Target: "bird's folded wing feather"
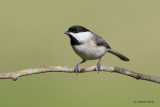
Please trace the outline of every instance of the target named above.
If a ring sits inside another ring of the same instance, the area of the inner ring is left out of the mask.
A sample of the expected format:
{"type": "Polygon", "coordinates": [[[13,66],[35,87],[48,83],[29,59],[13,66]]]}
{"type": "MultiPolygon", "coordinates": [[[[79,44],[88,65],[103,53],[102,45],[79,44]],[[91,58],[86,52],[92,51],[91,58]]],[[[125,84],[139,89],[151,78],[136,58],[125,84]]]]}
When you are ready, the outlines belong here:
{"type": "Polygon", "coordinates": [[[102,38],[96,34],[94,34],[95,38],[94,36],[94,43],[95,41],[96,45],[101,46],[103,46],[107,48],[111,49],[111,48],[107,42],[102,38]]]}

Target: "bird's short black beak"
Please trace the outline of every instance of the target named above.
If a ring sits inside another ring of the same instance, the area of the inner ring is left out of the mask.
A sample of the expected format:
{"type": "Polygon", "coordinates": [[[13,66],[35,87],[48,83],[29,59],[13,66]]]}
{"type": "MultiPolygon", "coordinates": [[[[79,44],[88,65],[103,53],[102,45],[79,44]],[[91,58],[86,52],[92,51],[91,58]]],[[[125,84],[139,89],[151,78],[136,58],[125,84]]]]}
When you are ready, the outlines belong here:
{"type": "Polygon", "coordinates": [[[67,31],[65,32],[63,33],[65,34],[69,34],[69,32],[67,31]]]}

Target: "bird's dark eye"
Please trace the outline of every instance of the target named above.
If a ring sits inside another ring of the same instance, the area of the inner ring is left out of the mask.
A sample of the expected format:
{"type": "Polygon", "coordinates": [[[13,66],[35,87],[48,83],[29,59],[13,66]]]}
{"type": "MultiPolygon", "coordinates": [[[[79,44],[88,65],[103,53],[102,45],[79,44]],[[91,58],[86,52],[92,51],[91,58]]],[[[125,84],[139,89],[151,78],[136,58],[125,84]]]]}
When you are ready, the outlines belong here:
{"type": "Polygon", "coordinates": [[[77,31],[75,30],[73,30],[73,33],[77,33],[77,31]]]}

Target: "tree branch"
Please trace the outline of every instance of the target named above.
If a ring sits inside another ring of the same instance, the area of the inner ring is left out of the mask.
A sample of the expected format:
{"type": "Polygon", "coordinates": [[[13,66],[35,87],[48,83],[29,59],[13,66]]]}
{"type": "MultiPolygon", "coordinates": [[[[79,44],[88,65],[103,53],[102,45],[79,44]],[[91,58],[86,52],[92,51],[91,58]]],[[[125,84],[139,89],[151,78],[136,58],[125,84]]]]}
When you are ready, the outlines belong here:
{"type": "MultiPolygon", "coordinates": [[[[25,76],[33,74],[35,74],[49,72],[64,72],[73,73],[74,71],[74,67],[64,66],[66,67],[58,66],[47,66],[43,65],[43,66],[35,68],[27,69],[15,72],[5,73],[0,73],[0,79],[13,79],[14,81],[17,80],[18,77],[25,76]]],[[[101,71],[113,72],[123,74],[140,80],[145,80],[157,83],[160,83],[160,77],[156,77],[148,75],[138,73],[131,71],[121,68],[113,66],[102,66],[101,69],[101,71]]],[[[92,66],[88,67],[80,67],[80,73],[95,71],[97,70],[96,66],[92,66]]]]}

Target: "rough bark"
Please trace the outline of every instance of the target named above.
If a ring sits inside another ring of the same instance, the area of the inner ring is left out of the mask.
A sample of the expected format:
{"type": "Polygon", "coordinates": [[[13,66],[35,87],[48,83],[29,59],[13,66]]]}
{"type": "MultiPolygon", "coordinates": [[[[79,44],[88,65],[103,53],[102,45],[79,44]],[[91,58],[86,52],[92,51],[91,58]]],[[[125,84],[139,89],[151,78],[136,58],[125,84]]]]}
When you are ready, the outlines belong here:
{"type": "MultiPolygon", "coordinates": [[[[15,72],[5,73],[0,73],[0,79],[13,79],[14,81],[17,80],[18,77],[25,76],[33,74],[36,74],[48,72],[61,72],[74,73],[74,67],[64,66],[66,67],[58,66],[47,66],[43,65],[43,66],[35,68],[27,69],[15,72]]],[[[157,83],[160,83],[160,77],[158,77],[142,74],[131,71],[121,68],[113,66],[102,66],[101,69],[101,71],[113,72],[122,74],[135,78],[139,80],[145,80],[157,83]]],[[[88,67],[80,67],[80,73],[88,72],[97,71],[97,70],[96,66],[90,66],[88,67]]]]}

